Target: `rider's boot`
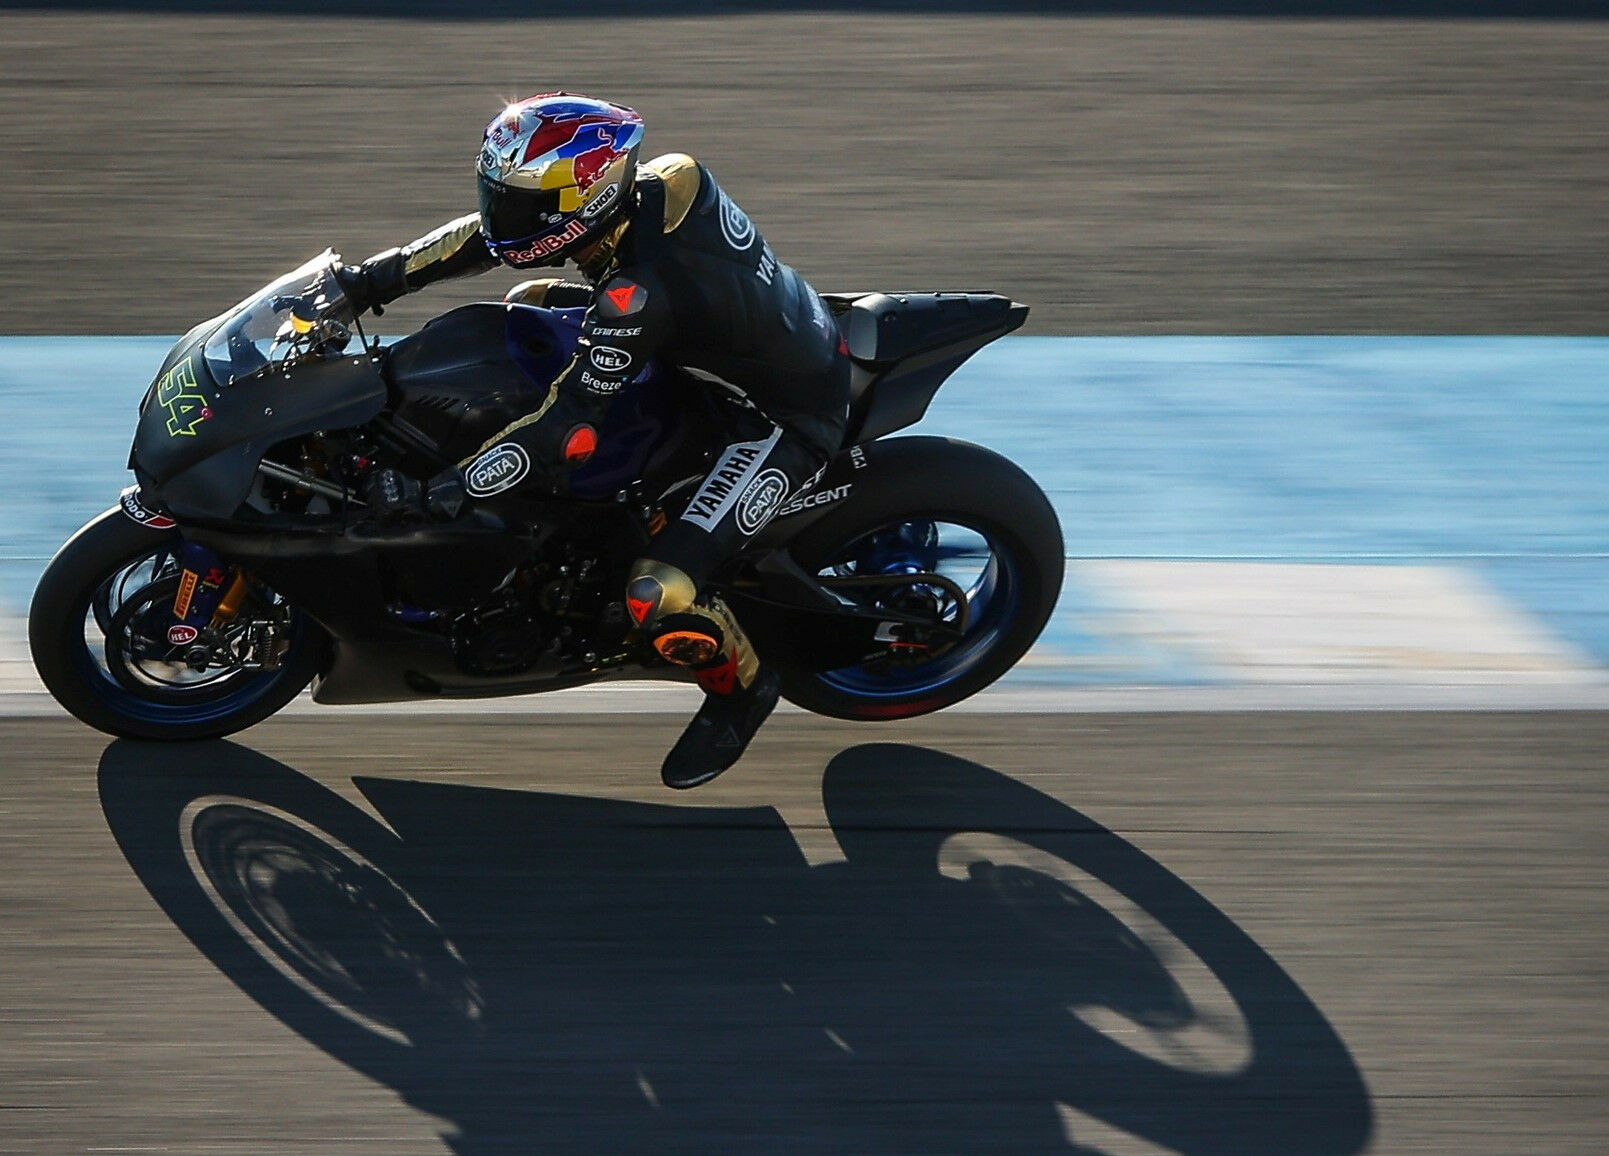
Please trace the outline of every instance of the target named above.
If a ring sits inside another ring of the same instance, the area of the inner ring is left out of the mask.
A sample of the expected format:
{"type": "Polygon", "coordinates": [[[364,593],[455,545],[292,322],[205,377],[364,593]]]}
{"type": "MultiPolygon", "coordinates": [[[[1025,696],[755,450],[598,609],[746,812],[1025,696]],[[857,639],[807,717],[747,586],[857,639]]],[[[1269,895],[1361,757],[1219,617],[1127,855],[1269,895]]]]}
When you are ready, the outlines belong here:
{"type": "Polygon", "coordinates": [[[706,783],[736,763],[775,706],[779,695],[779,679],[775,672],[761,667],[752,645],[722,601],[713,597],[708,603],[662,619],[653,638],[655,649],[670,662],[692,667],[706,700],[662,765],[662,779],[669,788],[686,789],[706,783]]]}

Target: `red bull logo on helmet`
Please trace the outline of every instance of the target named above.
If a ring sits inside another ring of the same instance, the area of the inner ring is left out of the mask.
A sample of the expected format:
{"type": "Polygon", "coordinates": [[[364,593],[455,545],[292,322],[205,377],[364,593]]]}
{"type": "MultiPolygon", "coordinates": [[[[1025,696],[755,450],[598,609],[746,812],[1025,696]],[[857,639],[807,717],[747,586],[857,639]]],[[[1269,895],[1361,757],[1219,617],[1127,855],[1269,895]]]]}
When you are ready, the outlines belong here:
{"type": "Polygon", "coordinates": [[[502,246],[497,248],[504,260],[512,264],[528,263],[556,253],[566,245],[581,238],[586,232],[586,225],[581,220],[573,220],[556,232],[528,241],[515,242],[525,247],[518,249],[502,246]]]}

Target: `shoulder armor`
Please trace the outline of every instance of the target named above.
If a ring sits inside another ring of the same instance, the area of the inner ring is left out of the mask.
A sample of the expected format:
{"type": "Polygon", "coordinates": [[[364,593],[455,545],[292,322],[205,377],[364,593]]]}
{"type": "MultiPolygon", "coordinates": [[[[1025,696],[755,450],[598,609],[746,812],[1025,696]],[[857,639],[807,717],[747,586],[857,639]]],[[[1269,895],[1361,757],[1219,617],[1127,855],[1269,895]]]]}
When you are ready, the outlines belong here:
{"type": "Polygon", "coordinates": [[[697,161],[686,153],[671,153],[647,161],[642,167],[661,179],[665,188],[664,232],[669,233],[679,227],[690,210],[702,184],[701,170],[697,161]]]}

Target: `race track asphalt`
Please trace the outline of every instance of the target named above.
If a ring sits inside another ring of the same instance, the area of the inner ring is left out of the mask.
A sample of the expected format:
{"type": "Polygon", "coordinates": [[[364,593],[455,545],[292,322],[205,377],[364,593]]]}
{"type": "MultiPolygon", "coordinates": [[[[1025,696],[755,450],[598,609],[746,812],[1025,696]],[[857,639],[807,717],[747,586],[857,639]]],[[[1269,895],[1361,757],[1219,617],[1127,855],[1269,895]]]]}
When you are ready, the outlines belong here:
{"type": "Polygon", "coordinates": [[[273,720],[226,744],[179,748],[117,743],[59,718],[1,719],[0,1152],[1138,1153],[1598,1153],[1609,1117],[1609,1036],[1604,972],[1608,713],[954,715],[877,728],[779,716],[737,771],[689,796],[660,789],[653,770],[680,723],[670,716],[307,717],[273,720]]]}

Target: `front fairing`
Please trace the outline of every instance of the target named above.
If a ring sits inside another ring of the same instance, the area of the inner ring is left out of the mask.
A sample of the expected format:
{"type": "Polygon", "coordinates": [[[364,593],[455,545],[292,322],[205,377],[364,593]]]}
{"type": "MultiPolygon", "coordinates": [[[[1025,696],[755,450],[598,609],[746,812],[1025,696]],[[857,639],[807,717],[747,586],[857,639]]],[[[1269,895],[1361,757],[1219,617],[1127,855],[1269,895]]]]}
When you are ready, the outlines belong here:
{"type": "Polygon", "coordinates": [[[374,358],[359,346],[356,355],[347,355],[349,306],[334,274],[339,258],[327,251],[221,315],[194,328],[173,346],[142,403],[129,463],[148,494],[178,515],[216,519],[229,517],[248,492],[262,454],[275,442],[317,429],[359,424],[373,417],[385,404],[385,386],[374,358]]]}

